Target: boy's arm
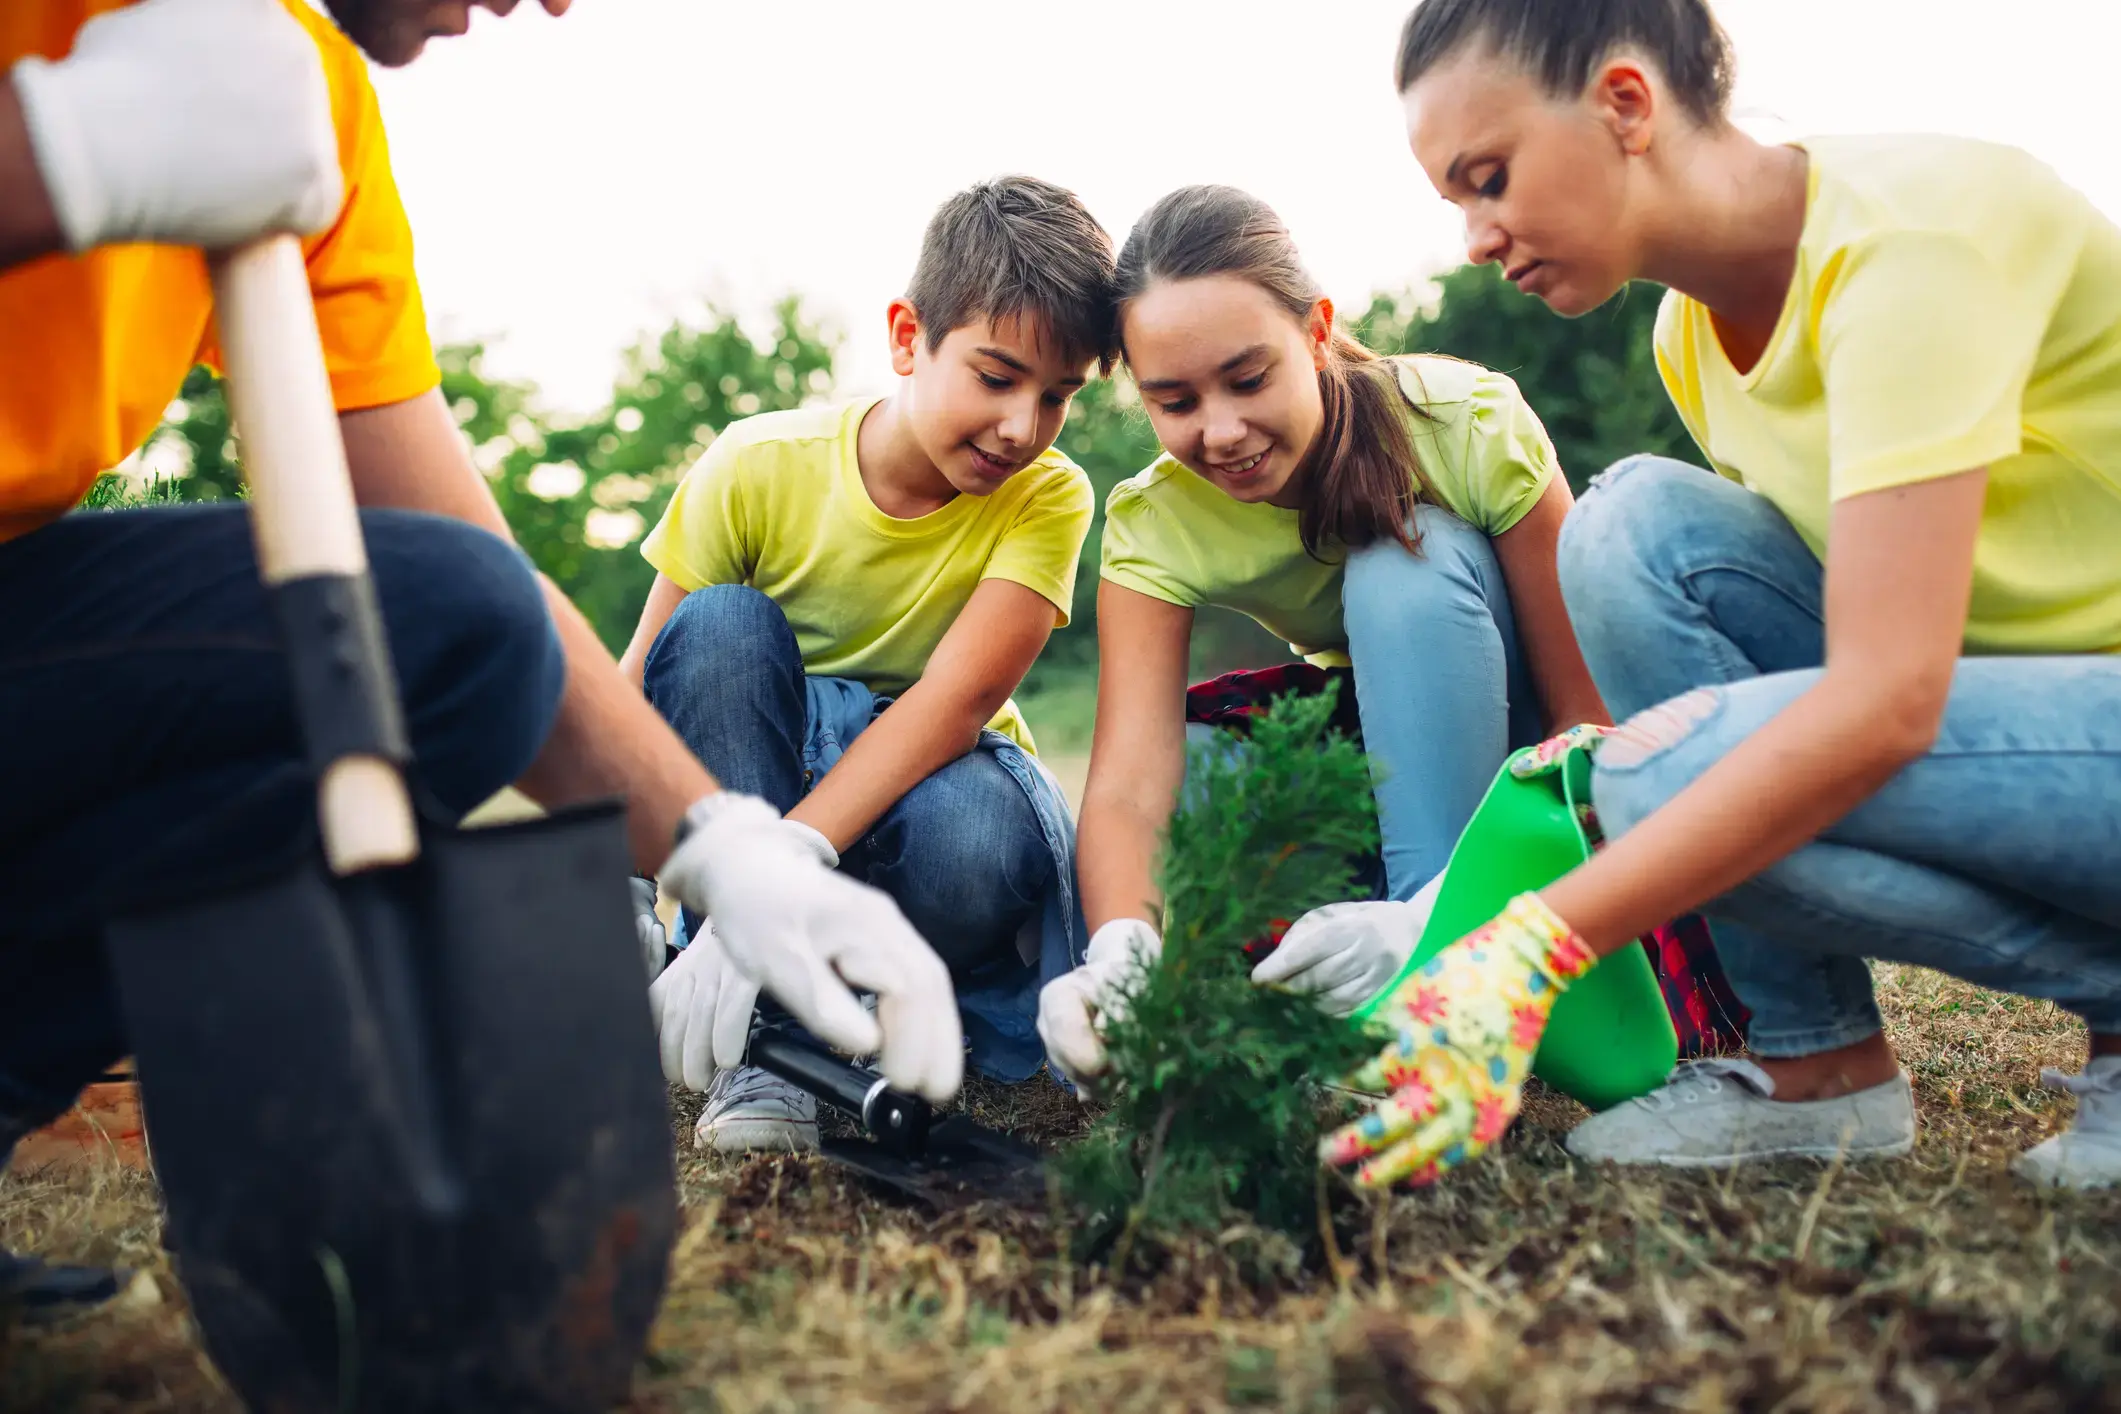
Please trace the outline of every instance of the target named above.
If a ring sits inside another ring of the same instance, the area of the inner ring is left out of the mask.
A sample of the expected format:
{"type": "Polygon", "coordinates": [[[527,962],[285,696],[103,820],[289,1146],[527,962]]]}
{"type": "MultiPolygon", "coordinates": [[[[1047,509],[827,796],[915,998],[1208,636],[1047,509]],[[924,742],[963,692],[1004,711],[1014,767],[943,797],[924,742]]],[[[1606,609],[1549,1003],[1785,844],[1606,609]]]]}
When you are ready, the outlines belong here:
{"type": "Polygon", "coordinates": [[[659,571],[652,586],[639,622],[620,660],[621,671],[636,689],[643,689],[646,659],[657,638],[688,592],[659,571]]]}
{"type": "Polygon", "coordinates": [[[932,655],[922,677],[858,736],[842,758],[788,817],[810,826],[842,852],[861,837],[892,805],[933,772],[974,748],[981,730],[1010,697],[1046,643],[1055,624],[1056,606],[1040,593],[1010,580],[991,578],[980,583],[932,655]]]}

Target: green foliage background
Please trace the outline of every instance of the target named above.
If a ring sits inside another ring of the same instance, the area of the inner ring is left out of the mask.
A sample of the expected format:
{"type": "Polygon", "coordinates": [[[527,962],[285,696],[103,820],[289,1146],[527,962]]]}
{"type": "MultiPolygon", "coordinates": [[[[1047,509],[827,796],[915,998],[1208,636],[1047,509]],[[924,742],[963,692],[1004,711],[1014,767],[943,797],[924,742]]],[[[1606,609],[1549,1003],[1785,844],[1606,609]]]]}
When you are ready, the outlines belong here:
{"type": "MultiPolygon", "coordinates": [[[[625,354],[607,404],[585,420],[564,419],[543,408],[536,385],[488,375],[483,344],[459,342],[438,349],[444,392],[519,542],[535,563],[570,595],[615,652],[628,640],[654,574],[638,554],[639,539],[660,515],[684,469],[724,426],[744,416],[832,397],[838,342],[791,296],[778,305],[769,328],[755,334],[733,315],[718,313],[699,325],[676,323],[625,354]]],[[[1639,285],[1587,318],[1564,322],[1504,282],[1492,267],[1467,267],[1447,273],[1422,290],[1377,294],[1352,327],[1381,352],[1432,351],[1468,358],[1512,375],[1547,426],[1574,487],[1622,456],[1645,451],[1699,461],[1656,377],[1650,343],[1660,289],[1639,285]]],[[[1057,635],[1025,685],[1024,704],[1049,744],[1076,746],[1086,735],[1095,677],[1095,601],[1103,499],[1112,486],[1153,461],[1158,447],[1131,384],[1122,373],[1079,394],[1058,445],[1086,470],[1097,490],[1100,514],[1082,553],[1070,629],[1057,635]]],[[[153,440],[160,463],[176,465],[176,495],[192,501],[238,496],[241,479],[226,405],[214,376],[199,368],[153,440]]],[[[1286,659],[1287,647],[1235,614],[1205,611],[1196,620],[1193,669],[1199,675],[1286,659]]]]}

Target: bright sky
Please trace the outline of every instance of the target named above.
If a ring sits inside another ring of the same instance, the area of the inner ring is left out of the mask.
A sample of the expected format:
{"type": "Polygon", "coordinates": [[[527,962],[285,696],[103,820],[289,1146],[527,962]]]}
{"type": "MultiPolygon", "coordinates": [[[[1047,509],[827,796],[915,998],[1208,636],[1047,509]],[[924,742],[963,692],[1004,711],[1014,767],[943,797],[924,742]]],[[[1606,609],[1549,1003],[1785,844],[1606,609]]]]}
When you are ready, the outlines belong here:
{"type": "MultiPolygon", "coordinates": [[[[879,390],[886,381],[881,312],[908,276],[926,218],[942,197],[984,175],[1023,170],[1076,189],[1116,238],[1161,193],[1189,181],[1231,181],[1270,201],[1290,224],[1314,272],[1344,305],[1456,264],[1460,225],[1412,163],[1389,76],[1397,29],[1412,0],[1091,0],[1058,7],[958,0],[581,0],[557,23],[526,3],[507,21],[482,12],[470,37],[435,44],[412,69],[376,75],[437,336],[488,338],[493,371],[539,381],[553,406],[586,412],[604,401],[624,346],[710,300],[751,316],[791,290],[847,335],[839,364],[843,389],[879,390]]],[[[2121,48],[2121,2],[2106,0],[1718,0],[1740,54],[1739,119],[1760,134],[1940,130],[2013,142],[2041,156],[2120,217],[2111,63],[2121,48]]]]}

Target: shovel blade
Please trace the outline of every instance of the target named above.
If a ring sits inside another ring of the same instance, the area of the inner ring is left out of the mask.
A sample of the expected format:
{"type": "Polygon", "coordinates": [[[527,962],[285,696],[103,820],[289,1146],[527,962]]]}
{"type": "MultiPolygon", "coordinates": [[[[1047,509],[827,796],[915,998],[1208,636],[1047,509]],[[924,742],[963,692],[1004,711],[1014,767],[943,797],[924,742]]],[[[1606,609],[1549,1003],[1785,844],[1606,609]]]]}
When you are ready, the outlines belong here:
{"type": "Polygon", "coordinates": [[[274,1410],[597,1410],[624,1397],[663,1286],[677,1222],[673,1145],[625,887],[629,868],[620,807],[602,806],[479,832],[426,827],[416,864],[338,880],[317,859],[260,886],[127,919],[112,928],[108,947],[136,1060],[172,1247],[210,1352],[252,1407],[274,1410]]]}

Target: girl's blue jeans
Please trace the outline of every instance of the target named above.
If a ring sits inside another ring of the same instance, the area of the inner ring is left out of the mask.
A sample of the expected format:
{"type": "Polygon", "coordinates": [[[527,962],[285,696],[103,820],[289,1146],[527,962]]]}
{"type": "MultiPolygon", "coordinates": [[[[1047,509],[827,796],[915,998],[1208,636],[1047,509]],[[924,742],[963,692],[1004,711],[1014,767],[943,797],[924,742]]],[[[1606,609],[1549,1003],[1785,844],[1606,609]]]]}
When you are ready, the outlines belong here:
{"type": "Polygon", "coordinates": [[[1405,900],[1444,869],[1453,848],[1511,751],[1539,740],[1544,728],[1540,704],[1527,674],[1503,571],[1488,535],[1440,508],[1423,505],[1415,513],[1422,553],[1413,556],[1395,542],[1378,542],[1350,554],[1344,579],[1343,610],[1364,742],[1372,761],[1388,893],[1405,900]]]}
{"type": "MultiPolygon", "coordinates": [[[[2121,656],[1962,658],[1935,747],[1813,843],[1708,906],[1726,973],[1753,1015],[1748,1042],[1763,1057],[1799,1057],[1860,1042],[1882,1029],[1866,958],[1914,963],[1993,988],[2052,1000],[2083,1017],[2096,1034],[2121,1033],[2121,656]]],[[[1563,594],[1596,682],[1617,718],[1665,704],[1604,744],[1594,776],[1594,799],[1608,835],[1625,834],[1818,680],[1824,660],[1822,564],[1770,502],[1721,477],[1665,458],[1625,460],[1596,480],[1565,525],[1559,553],[1563,594]]]]}

